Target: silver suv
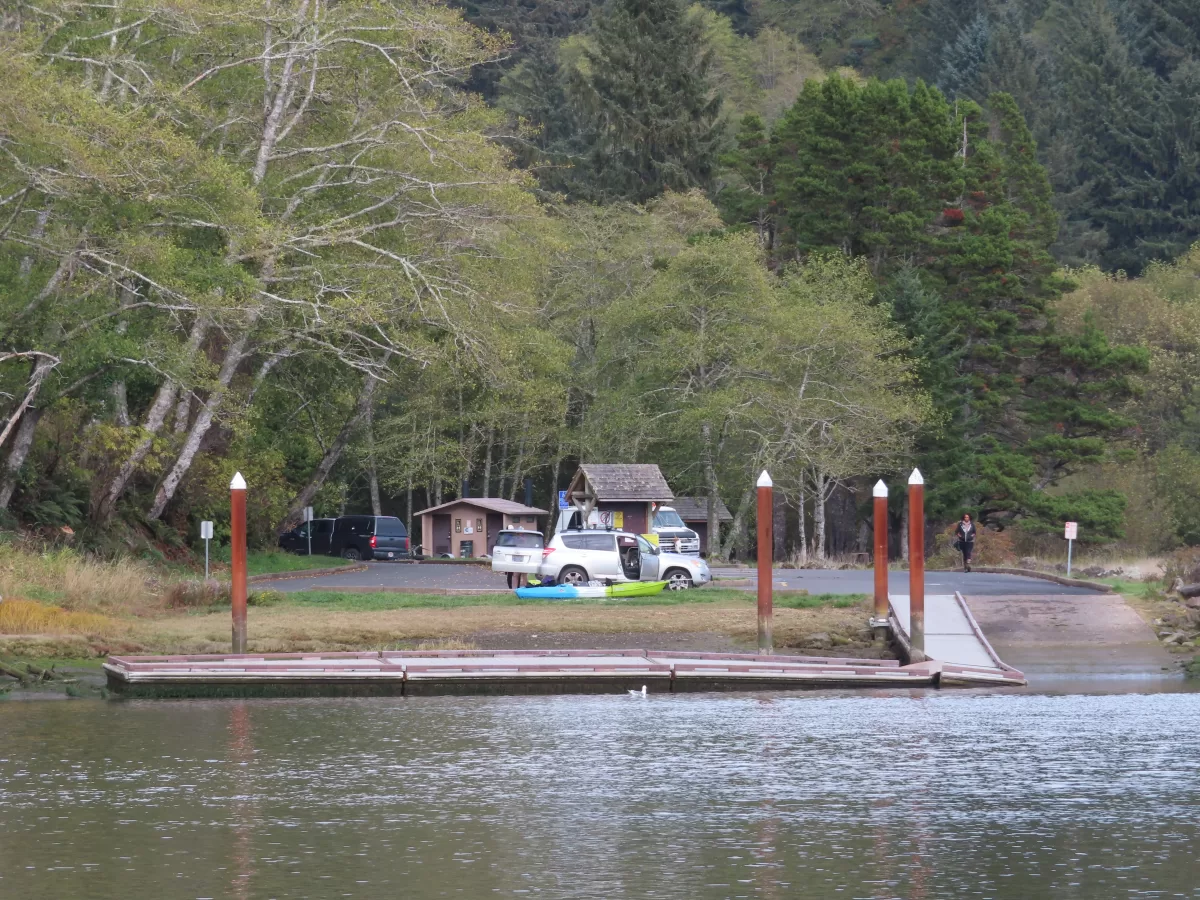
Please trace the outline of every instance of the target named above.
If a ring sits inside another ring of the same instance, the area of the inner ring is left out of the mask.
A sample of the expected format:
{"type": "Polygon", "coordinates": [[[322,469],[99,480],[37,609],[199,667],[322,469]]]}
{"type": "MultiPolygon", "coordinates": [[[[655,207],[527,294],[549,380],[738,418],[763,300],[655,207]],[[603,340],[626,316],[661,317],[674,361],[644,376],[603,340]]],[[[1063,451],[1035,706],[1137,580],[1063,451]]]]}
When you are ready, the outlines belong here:
{"type": "Polygon", "coordinates": [[[543,550],[538,574],[543,577],[552,577],[560,584],[582,585],[592,581],[611,583],[666,580],[670,589],[679,590],[711,582],[711,573],[705,560],[664,551],[654,546],[642,536],[619,531],[587,529],[561,532],[555,535],[543,550]]]}

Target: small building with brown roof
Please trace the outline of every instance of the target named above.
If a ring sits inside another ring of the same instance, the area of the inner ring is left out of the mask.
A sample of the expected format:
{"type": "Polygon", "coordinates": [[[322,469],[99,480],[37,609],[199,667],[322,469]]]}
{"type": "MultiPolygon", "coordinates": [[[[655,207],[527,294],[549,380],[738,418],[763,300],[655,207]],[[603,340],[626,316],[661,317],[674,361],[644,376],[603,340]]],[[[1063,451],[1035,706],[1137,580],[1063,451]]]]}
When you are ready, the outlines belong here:
{"type": "MultiPolygon", "coordinates": [[[[670,505],[676,510],[685,524],[699,535],[700,541],[700,553],[707,554],[708,516],[708,503],[707,498],[684,497],[677,497],[670,505]]],[[[717,499],[717,516],[719,524],[733,522],[733,517],[723,501],[717,499]]]]}
{"type": "Polygon", "coordinates": [[[413,514],[421,517],[422,551],[426,556],[440,556],[448,554],[457,558],[490,556],[498,534],[503,529],[519,528],[532,531],[542,531],[548,511],[501,498],[460,498],[413,514]]]}
{"type": "Polygon", "coordinates": [[[581,464],[567,490],[567,502],[580,511],[585,522],[589,520],[593,511],[599,512],[599,523],[637,534],[647,533],[653,520],[653,510],[656,505],[671,504],[674,495],[656,464],[581,464]]]}

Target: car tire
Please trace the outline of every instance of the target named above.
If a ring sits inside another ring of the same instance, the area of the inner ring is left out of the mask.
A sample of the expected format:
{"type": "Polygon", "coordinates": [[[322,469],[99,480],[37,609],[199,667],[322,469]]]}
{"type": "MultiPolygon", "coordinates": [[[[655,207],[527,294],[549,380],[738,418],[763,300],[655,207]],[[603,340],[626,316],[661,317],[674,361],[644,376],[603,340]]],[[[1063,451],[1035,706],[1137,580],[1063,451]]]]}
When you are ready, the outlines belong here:
{"type": "Polygon", "coordinates": [[[667,589],[672,590],[685,590],[693,587],[693,583],[689,574],[683,569],[676,568],[666,571],[664,578],[667,582],[667,589]]]}
{"type": "Polygon", "coordinates": [[[557,581],[560,585],[582,586],[586,585],[589,580],[588,573],[582,568],[575,566],[567,566],[559,574],[557,581]]]}
{"type": "Polygon", "coordinates": [[[347,547],[343,549],[341,556],[345,559],[351,561],[358,561],[362,559],[362,553],[355,547],[347,547]]]}

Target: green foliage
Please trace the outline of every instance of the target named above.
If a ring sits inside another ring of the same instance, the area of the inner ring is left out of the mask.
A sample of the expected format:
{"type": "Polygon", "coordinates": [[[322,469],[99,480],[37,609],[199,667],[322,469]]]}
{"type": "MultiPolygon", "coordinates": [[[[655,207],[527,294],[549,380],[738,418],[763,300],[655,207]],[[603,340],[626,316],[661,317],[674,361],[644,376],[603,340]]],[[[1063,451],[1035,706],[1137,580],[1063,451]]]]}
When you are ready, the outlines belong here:
{"type": "MultiPolygon", "coordinates": [[[[1062,336],[1054,330],[1051,309],[1065,285],[1047,251],[1057,233],[1049,180],[1037,159],[1035,142],[1011,96],[992,95],[985,110],[966,100],[951,107],[939,92],[920,83],[911,89],[899,81],[858,83],[834,75],[822,82],[808,82],[793,108],[774,126],[768,143],[754,119],[745,121],[738,151],[725,157],[744,187],[729,191],[724,213],[754,224],[779,263],[796,256],[847,253],[865,256],[893,316],[920,354],[918,369],[940,413],[939,428],[921,439],[919,462],[939,476],[931,483],[928,503],[933,516],[952,517],[962,508],[977,509],[983,520],[999,524],[1022,517],[1030,528],[1050,527],[1040,492],[1082,466],[1104,458],[1109,440],[1132,423],[1108,407],[1132,396],[1131,374],[1146,368],[1145,352],[1111,345],[1097,329],[1062,336]],[[748,187],[757,172],[757,191],[748,187]]],[[[1111,515],[1096,516],[1111,537],[1111,515]]]]}
{"type": "MultiPolygon", "coordinates": [[[[598,13],[578,60],[565,72],[550,71],[546,57],[531,60],[520,77],[511,80],[507,106],[540,126],[550,163],[569,150],[573,167],[565,184],[574,199],[645,202],[668,190],[681,191],[710,184],[725,128],[720,116],[721,97],[713,92],[713,51],[706,41],[704,22],[690,14],[680,0],[615,0],[598,13]],[[565,85],[565,94],[559,99],[559,85],[565,85]],[[541,88],[541,97],[530,95],[541,88]]],[[[549,183],[560,183],[556,172],[549,183]]]]}
{"type": "Polygon", "coordinates": [[[1156,487],[1169,509],[1172,529],[1179,540],[1190,546],[1200,545],[1200,453],[1173,444],[1157,455],[1156,487]]]}

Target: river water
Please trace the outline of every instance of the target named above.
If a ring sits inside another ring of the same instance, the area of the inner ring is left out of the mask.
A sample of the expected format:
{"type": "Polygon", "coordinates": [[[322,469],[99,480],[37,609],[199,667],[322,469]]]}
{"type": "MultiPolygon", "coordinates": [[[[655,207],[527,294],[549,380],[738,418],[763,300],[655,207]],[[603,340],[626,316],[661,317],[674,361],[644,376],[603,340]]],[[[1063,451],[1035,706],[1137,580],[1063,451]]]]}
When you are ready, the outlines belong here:
{"type": "Polygon", "coordinates": [[[545,898],[1111,898],[1200,896],[1200,693],[1089,695],[990,694],[947,690],[897,693],[459,698],[270,701],[9,703],[0,706],[0,898],[399,898],[535,896],[545,898]]]}

